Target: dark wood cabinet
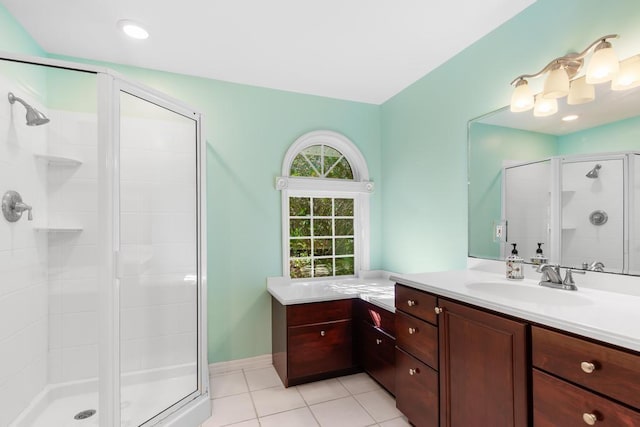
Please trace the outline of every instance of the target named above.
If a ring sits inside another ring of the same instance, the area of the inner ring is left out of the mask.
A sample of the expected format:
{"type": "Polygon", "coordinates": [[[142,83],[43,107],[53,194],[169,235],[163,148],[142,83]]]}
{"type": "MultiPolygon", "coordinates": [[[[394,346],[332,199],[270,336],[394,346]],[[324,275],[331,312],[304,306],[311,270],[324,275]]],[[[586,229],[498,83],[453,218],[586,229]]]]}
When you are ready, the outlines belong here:
{"type": "Polygon", "coordinates": [[[465,427],[478,425],[526,427],[529,423],[528,402],[527,324],[443,299],[438,299],[438,305],[442,311],[439,318],[440,386],[440,427],[465,427]]]}
{"type": "Polygon", "coordinates": [[[392,394],[395,394],[395,326],[394,313],[383,309],[366,301],[358,300],[356,306],[356,319],[358,326],[356,337],[356,345],[359,364],[366,372],[392,394]]]}
{"type": "Polygon", "coordinates": [[[413,425],[417,427],[438,425],[438,372],[414,357],[398,348],[396,352],[396,405],[399,410],[404,413],[413,425]]]}
{"type": "Polygon", "coordinates": [[[273,297],[272,302],[272,350],[273,364],[283,383],[287,387],[298,384],[355,372],[358,370],[353,351],[353,300],[344,300],[283,306],[273,297]]]}
{"type": "Polygon", "coordinates": [[[543,427],[556,425],[571,426],[595,425],[623,427],[640,426],[640,354],[615,348],[604,344],[540,327],[534,326],[532,330],[533,400],[534,415],[533,419],[535,427],[543,427]]]}
{"type": "Polygon", "coordinates": [[[437,427],[439,418],[438,365],[438,319],[435,310],[438,298],[430,294],[400,285],[396,285],[395,301],[396,305],[396,405],[399,410],[404,413],[412,424],[417,427],[437,427]]]}

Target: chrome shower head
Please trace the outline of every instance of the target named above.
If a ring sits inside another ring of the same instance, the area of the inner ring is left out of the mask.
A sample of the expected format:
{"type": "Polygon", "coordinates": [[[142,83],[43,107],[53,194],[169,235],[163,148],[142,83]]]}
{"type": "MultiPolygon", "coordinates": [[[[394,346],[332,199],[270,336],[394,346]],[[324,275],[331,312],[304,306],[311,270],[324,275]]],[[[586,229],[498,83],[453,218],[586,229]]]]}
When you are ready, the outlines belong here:
{"type": "Polygon", "coordinates": [[[29,126],[37,126],[42,125],[47,123],[51,120],[42,113],[34,108],[20,98],[15,96],[12,92],[8,92],[8,99],[11,105],[17,101],[23,105],[26,109],[26,124],[29,126]]]}
{"type": "Polygon", "coordinates": [[[599,170],[602,168],[601,164],[596,164],[595,167],[586,174],[586,177],[593,179],[598,178],[599,174],[599,170]]]}

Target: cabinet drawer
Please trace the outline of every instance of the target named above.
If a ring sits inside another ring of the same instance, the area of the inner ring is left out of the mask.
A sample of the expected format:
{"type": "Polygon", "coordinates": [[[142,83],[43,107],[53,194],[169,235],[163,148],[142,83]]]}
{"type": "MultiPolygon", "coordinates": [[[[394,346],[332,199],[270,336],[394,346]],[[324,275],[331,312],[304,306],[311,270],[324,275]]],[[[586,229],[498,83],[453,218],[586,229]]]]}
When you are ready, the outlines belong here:
{"type": "Polygon", "coordinates": [[[533,389],[534,427],[583,427],[587,425],[592,425],[582,418],[590,414],[596,417],[595,425],[606,427],[629,427],[640,426],[640,413],[561,380],[536,369],[533,369],[533,389]]]}
{"type": "Polygon", "coordinates": [[[375,354],[380,359],[388,363],[393,364],[395,359],[395,349],[396,341],[394,338],[363,321],[360,322],[360,338],[359,342],[361,354],[365,355],[370,354],[375,354]]]}
{"type": "Polygon", "coordinates": [[[438,336],[437,327],[418,319],[400,312],[396,312],[396,342],[398,347],[412,355],[436,370],[438,369],[438,336]]]}
{"type": "MultiPolygon", "coordinates": [[[[395,363],[390,363],[384,360],[374,353],[364,354],[361,361],[363,369],[367,372],[377,381],[392,394],[395,394],[395,363]]],[[[395,353],[394,358],[395,360],[395,353]]]]}
{"type": "Polygon", "coordinates": [[[361,300],[357,302],[357,317],[371,325],[372,325],[382,330],[392,336],[395,336],[395,326],[394,313],[388,311],[368,302],[361,300]]]}
{"type": "Polygon", "coordinates": [[[640,409],[640,356],[563,334],[537,327],[532,327],[532,364],[536,367],[635,407],[640,409]],[[593,371],[588,374],[589,366],[585,366],[583,371],[583,362],[593,365],[593,371]]]}
{"type": "Polygon", "coordinates": [[[436,297],[427,293],[407,287],[402,285],[396,284],[395,289],[395,306],[397,310],[401,310],[412,315],[435,325],[437,324],[437,316],[434,310],[437,303],[436,297]]]}
{"type": "Polygon", "coordinates": [[[288,342],[289,346],[288,361],[288,376],[295,378],[325,373],[349,368],[353,366],[352,347],[352,320],[344,320],[335,322],[321,323],[313,325],[292,327],[288,327],[288,342]]]}
{"type": "Polygon", "coordinates": [[[296,326],[350,319],[352,318],[352,299],[323,302],[291,305],[287,306],[287,326],[296,326]]]}
{"type": "Polygon", "coordinates": [[[438,411],[439,406],[438,395],[438,373],[413,357],[397,348],[396,353],[396,406],[409,420],[415,427],[438,427],[439,416],[438,411]]]}

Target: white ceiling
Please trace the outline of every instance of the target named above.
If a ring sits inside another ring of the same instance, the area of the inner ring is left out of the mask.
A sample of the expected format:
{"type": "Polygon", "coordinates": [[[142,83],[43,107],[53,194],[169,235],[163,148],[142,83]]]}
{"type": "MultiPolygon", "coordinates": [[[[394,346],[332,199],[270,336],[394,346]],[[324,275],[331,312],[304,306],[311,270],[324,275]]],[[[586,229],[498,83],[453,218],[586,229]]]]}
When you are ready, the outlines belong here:
{"type": "Polygon", "coordinates": [[[132,65],[264,87],[377,104],[385,101],[530,5],[534,0],[289,0],[0,0],[44,49],[52,53],[132,65]],[[115,26],[119,19],[131,19],[144,24],[152,36],[145,41],[130,40],[115,26]]]}

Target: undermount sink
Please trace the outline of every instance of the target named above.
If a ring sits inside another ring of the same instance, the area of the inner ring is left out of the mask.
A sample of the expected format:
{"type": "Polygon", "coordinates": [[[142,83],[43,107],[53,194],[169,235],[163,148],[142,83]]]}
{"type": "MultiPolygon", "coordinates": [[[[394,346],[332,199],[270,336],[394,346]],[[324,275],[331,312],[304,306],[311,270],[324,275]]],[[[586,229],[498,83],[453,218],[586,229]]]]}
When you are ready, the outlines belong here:
{"type": "Polygon", "coordinates": [[[561,306],[576,306],[589,305],[594,304],[590,299],[580,295],[578,291],[570,291],[547,288],[535,285],[504,281],[485,281],[470,283],[466,285],[471,294],[476,293],[502,297],[512,299],[525,300],[535,304],[561,306]]]}

